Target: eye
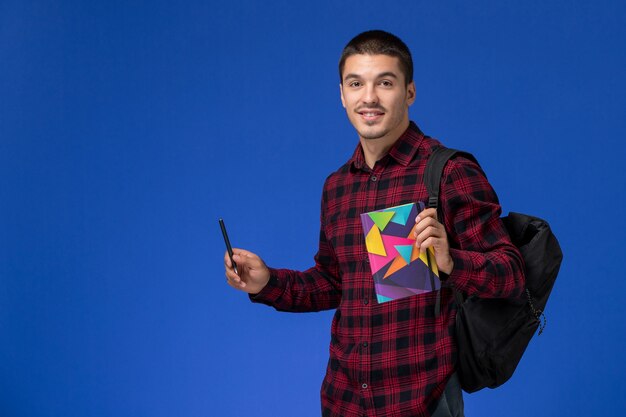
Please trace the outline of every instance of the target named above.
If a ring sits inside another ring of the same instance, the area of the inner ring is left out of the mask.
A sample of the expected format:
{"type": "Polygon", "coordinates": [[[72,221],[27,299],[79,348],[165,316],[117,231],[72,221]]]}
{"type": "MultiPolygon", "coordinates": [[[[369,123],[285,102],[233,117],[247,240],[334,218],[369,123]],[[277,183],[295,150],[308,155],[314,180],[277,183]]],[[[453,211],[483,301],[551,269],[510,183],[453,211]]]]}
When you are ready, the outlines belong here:
{"type": "Polygon", "coordinates": [[[356,88],[361,86],[361,83],[360,82],[355,80],[356,81],[351,81],[348,85],[351,87],[356,88]]]}
{"type": "Polygon", "coordinates": [[[379,84],[384,87],[392,87],[393,85],[393,83],[389,80],[381,80],[379,84]]]}

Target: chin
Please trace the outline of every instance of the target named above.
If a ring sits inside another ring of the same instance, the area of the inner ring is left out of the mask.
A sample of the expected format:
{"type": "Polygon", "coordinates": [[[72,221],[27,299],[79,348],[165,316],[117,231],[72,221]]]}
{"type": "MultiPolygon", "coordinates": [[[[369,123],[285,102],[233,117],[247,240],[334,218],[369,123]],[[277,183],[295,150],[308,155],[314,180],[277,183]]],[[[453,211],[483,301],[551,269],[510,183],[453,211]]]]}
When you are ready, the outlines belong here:
{"type": "Polygon", "coordinates": [[[372,140],[379,139],[385,136],[385,135],[389,132],[383,129],[377,130],[362,129],[359,133],[359,136],[367,140],[372,140]]]}

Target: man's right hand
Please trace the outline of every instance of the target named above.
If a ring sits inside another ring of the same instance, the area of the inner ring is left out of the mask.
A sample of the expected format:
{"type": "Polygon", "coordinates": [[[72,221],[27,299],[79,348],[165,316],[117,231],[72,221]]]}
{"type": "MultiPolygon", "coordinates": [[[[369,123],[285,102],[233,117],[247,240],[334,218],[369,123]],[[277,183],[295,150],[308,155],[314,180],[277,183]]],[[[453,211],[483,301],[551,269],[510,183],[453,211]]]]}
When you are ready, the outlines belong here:
{"type": "Polygon", "coordinates": [[[224,262],[226,273],[227,283],[232,287],[250,294],[257,294],[265,287],[270,278],[270,273],[268,268],[260,257],[255,254],[245,250],[233,248],[233,260],[237,265],[238,275],[234,270],[227,251],[224,255],[224,262]]]}

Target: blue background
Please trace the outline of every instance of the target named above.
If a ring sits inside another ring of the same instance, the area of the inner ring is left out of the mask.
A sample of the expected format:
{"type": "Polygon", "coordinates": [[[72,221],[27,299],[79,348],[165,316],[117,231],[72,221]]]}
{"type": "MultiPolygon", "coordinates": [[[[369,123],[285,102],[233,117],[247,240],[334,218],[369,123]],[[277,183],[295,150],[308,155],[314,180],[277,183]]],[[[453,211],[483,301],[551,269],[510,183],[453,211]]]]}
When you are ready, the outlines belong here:
{"type": "Polygon", "coordinates": [[[532,213],[549,219],[566,257],[547,309],[547,331],[532,341],[514,377],[503,387],[465,396],[467,416],[622,416],[626,407],[623,378],[626,371],[623,273],[626,110],[626,3],[619,1],[322,1],[310,2],[18,1],[0,1],[0,416],[319,416],[319,389],[326,363],[332,312],[287,315],[249,302],[244,295],[225,285],[222,262],[224,247],[216,219],[224,217],[234,245],[258,252],[270,265],[302,269],[311,266],[317,243],[320,193],[324,178],[350,156],[358,140],[340,104],[336,65],[342,48],[353,35],[375,27],[401,36],[413,51],[418,98],[410,115],[427,134],[477,155],[500,197],[504,209],[532,213]]]}

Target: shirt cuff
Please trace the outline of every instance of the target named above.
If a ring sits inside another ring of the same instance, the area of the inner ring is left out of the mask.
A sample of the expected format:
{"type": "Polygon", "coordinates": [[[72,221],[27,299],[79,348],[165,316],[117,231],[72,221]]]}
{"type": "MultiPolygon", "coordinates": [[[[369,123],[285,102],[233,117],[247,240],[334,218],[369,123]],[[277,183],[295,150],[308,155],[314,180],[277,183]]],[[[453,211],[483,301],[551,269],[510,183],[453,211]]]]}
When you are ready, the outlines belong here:
{"type": "Polygon", "coordinates": [[[280,275],[279,270],[273,268],[269,268],[270,274],[270,279],[266,285],[259,293],[255,294],[249,294],[249,298],[252,302],[256,303],[271,304],[278,300],[281,297],[285,290],[285,280],[279,278],[280,275]]]}
{"type": "Polygon", "coordinates": [[[449,275],[443,274],[444,278],[442,280],[446,281],[458,290],[465,291],[463,290],[466,286],[466,282],[471,279],[467,271],[471,271],[472,269],[473,262],[470,254],[464,251],[458,249],[450,248],[449,251],[454,263],[453,269],[449,275]]]}

